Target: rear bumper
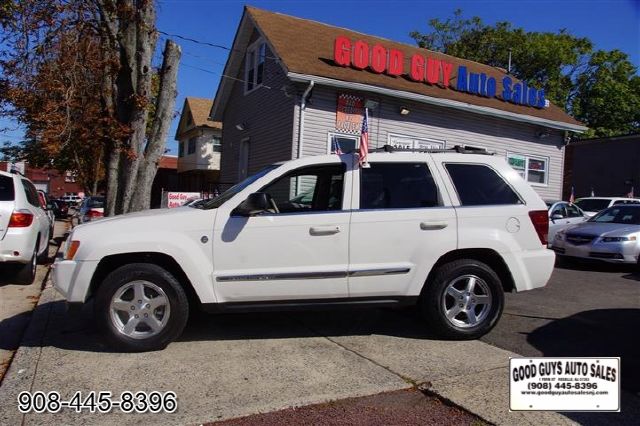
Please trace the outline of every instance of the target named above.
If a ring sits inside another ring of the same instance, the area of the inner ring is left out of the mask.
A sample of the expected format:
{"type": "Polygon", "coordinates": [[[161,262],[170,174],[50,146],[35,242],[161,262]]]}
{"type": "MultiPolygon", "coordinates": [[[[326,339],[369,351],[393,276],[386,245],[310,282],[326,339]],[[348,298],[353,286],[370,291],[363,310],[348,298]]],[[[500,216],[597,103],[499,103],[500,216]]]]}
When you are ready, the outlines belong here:
{"type": "Polygon", "coordinates": [[[29,263],[31,259],[37,237],[30,228],[9,228],[4,237],[0,242],[0,263],[29,263]]]}
{"type": "Polygon", "coordinates": [[[83,261],[63,260],[59,257],[52,266],[51,273],[52,282],[57,291],[63,295],[68,302],[73,303],[82,303],[86,301],[92,277],[98,264],[98,261],[83,261]]]}
{"type": "Polygon", "coordinates": [[[519,292],[544,287],[550,279],[555,263],[555,252],[546,248],[542,248],[538,250],[533,250],[516,253],[501,253],[513,277],[516,291],[519,292]]]}

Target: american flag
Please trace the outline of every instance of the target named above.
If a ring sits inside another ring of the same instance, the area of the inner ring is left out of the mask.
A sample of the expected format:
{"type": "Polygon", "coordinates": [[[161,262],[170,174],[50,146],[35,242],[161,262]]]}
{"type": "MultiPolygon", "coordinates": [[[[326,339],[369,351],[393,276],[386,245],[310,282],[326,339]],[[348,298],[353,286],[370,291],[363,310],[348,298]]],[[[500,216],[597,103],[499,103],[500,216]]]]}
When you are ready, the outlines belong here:
{"type": "Polygon", "coordinates": [[[359,152],[359,163],[361,167],[368,167],[367,157],[368,155],[368,141],[368,108],[364,108],[364,116],[362,124],[360,143],[359,152]]]}
{"type": "Polygon", "coordinates": [[[574,204],[575,200],[575,195],[574,188],[572,185],[571,189],[571,193],[569,199],[569,204],[574,204]]]}
{"type": "Polygon", "coordinates": [[[336,136],[333,136],[332,139],[332,150],[335,154],[340,155],[344,154],[343,153],[341,149],[340,145],[336,136]]]}

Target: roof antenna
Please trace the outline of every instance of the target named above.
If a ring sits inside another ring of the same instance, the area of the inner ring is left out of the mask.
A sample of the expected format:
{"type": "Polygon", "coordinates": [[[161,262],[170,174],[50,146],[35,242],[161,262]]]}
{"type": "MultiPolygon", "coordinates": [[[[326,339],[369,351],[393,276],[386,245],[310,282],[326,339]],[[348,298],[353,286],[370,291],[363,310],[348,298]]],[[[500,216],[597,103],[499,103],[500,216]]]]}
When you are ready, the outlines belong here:
{"type": "Polygon", "coordinates": [[[512,48],[509,48],[508,51],[508,64],[507,73],[510,74],[511,74],[511,70],[512,54],[512,48]]]}

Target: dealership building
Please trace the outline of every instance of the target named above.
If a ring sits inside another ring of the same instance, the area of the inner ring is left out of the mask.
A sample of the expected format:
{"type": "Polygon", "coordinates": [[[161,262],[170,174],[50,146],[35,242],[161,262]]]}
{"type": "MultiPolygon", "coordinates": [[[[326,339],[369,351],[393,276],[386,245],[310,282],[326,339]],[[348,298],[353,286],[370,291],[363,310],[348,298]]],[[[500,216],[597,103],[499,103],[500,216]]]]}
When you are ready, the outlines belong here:
{"type": "Polygon", "coordinates": [[[546,99],[544,91],[519,81],[501,69],[404,44],[313,21],[246,7],[243,14],[211,111],[211,120],[222,122],[222,149],[220,181],[235,182],[269,164],[303,156],[352,151],[358,147],[365,108],[367,109],[370,149],[387,145],[416,148],[466,146],[483,148],[507,158],[509,162],[544,198],[557,199],[561,198],[565,143],[571,132],[583,132],[587,128],[546,99]]]}

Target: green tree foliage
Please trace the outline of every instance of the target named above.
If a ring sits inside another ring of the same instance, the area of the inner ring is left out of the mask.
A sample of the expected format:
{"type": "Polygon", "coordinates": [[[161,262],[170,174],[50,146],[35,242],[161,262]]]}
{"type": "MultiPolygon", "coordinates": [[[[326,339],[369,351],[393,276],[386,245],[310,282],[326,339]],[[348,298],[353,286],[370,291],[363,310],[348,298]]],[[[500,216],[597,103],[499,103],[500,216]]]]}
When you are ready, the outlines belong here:
{"type": "Polygon", "coordinates": [[[638,105],[640,97],[637,71],[624,53],[617,51],[606,52],[593,50],[592,42],[587,38],[575,37],[563,29],[556,32],[529,32],[508,22],[498,22],[494,25],[487,25],[478,17],[464,18],[459,8],[451,18],[445,20],[433,19],[429,21],[430,30],[425,34],[415,30],[409,34],[420,47],[475,61],[507,70],[511,51],[511,74],[536,86],[544,88],[548,99],[591,128],[584,136],[606,136],[614,134],[623,134],[639,130],[638,105]]]}

